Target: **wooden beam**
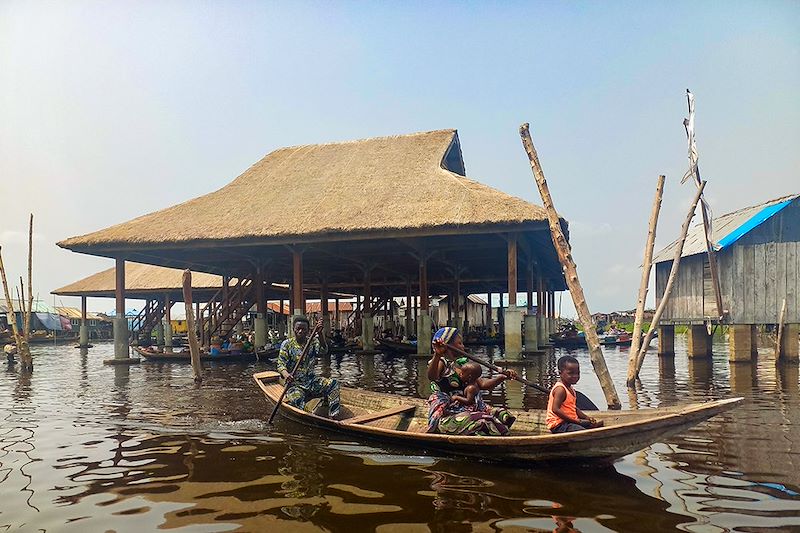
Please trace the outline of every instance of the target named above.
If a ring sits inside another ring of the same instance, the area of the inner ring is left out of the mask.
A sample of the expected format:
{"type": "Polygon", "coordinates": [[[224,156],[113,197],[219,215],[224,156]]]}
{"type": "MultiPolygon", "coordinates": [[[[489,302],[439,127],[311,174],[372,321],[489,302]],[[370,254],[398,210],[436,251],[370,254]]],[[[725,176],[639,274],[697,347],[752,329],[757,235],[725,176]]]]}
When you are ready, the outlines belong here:
{"type": "Polygon", "coordinates": [[[293,272],[292,285],[293,309],[291,310],[291,314],[305,314],[305,303],[303,289],[303,262],[302,251],[296,248],[292,248],[292,254],[293,272]]]}
{"type": "Polygon", "coordinates": [[[420,260],[419,277],[419,287],[420,297],[419,306],[420,312],[427,312],[429,308],[428,282],[427,277],[427,261],[424,257],[420,260]]]}

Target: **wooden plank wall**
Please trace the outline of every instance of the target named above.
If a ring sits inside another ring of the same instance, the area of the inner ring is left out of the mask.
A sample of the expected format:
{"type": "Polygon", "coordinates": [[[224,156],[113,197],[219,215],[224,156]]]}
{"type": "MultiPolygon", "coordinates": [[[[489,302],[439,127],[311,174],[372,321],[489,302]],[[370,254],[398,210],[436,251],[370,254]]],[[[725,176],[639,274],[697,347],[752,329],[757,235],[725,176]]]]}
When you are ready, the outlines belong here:
{"type": "Polygon", "coordinates": [[[786,319],[788,323],[800,323],[800,311],[797,294],[800,289],[800,266],[798,266],[800,243],[795,242],[777,243],[770,243],[750,245],[737,245],[719,254],[720,274],[723,290],[723,304],[730,312],[730,322],[737,324],[773,324],[777,322],[783,298],[787,299],[787,312],[786,319]]]}
{"type": "MultiPolygon", "coordinates": [[[[786,323],[800,323],[800,242],[775,243],[771,242],[766,244],[737,245],[722,251],[717,255],[724,307],[729,310],[731,324],[773,324],[777,322],[783,298],[787,300],[786,323]]],[[[673,287],[672,296],[663,316],[664,320],[679,321],[695,321],[716,316],[716,306],[705,254],[682,258],[679,275],[673,287]]],[[[664,262],[656,265],[656,305],[661,301],[672,262],[664,262]]]]}

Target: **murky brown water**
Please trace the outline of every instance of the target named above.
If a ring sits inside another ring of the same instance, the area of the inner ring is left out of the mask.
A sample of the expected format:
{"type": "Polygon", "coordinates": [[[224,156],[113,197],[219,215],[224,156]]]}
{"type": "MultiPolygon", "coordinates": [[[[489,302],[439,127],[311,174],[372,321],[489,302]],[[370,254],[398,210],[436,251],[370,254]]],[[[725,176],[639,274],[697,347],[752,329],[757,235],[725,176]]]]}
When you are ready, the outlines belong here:
{"type": "MultiPolygon", "coordinates": [[[[712,361],[689,362],[683,352],[671,360],[648,359],[637,399],[640,406],[670,405],[677,402],[739,395],[747,397],[745,406],[627,458],[606,469],[519,467],[434,455],[425,452],[360,442],[279,420],[273,429],[266,426],[268,407],[250,378],[253,372],[269,368],[269,364],[207,366],[203,386],[194,386],[189,365],[147,363],[129,368],[103,366],[102,359],[112,356],[112,345],[99,345],[83,356],[73,347],[35,347],[35,374],[23,377],[14,367],[0,369],[0,530],[65,532],[178,530],[187,531],[553,531],[566,516],[579,531],[800,531],[800,404],[797,367],[777,371],[765,350],[756,366],[730,368],[720,343],[712,361]]],[[[348,355],[326,361],[325,368],[349,385],[412,396],[427,386],[416,381],[425,362],[380,356],[367,358],[348,355]]],[[[542,407],[543,397],[511,383],[492,398],[513,407],[542,407]]],[[[627,349],[606,350],[606,359],[623,395],[627,349]]],[[[602,397],[585,352],[576,353],[586,371],[579,387],[599,404],[602,397]]],[[[527,377],[548,384],[553,374],[553,359],[526,368],[527,377]]]]}

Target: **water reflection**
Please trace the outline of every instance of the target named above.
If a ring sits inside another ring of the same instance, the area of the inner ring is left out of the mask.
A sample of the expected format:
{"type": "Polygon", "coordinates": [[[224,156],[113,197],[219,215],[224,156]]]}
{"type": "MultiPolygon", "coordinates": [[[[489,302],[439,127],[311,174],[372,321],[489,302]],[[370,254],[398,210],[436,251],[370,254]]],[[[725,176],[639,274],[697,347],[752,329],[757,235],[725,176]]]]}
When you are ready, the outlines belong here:
{"type": "MultiPolygon", "coordinates": [[[[777,365],[764,353],[755,365],[730,365],[717,345],[711,359],[688,360],[678,341],[674,358],[648,357],[635,395],[627,401],[645,407],[738,394],[747,397],[745,406],[624,459],[608,470],[528,467],[442,457],[417,450],[343,440],[339,436],[280,420],[273,429],[264,424],[269,410],[250,380],[253,371],[269,368],[268,364],[206,366],[203,385],[195,386],[189,365],[144,364],[139,367],[101,365],[114,347],[99,345],[88,352],[65,347],[37,348],[36,372],[26,375],[9,366],[0,378],[0,487],[3,491],[0,526],[10,529],[33,527],[57,531],[188,529],[192,531],[269,530],[387,531],[410,528],[435,531],[524,529],[602,531],[723,531],[738,528],[800,528],[799,429],[798,366],[777,365]]],[[[349,385],[410,395],[427,396],[424,358],[334,355],[321,361],[322,368],[349,385]]],[[[546,396],[510,381],[491,394],[492,401],[515,407],[543,407],[546,396]]],[[[554,380],[556,354],[533,357],[517,365],[523,376],[548,388],[554,380]]],[[[606,350],[611,375],[625,379],[627,350],[606,350]]],[[[593,375],[588,370],[578,387],[597,402],[603,397],[593,375]]],[[[587,352],[573,352],[585,368],[591,368],[587,352]]],[[[484,356],[498,360],[503,354],[492,349],[484,356]]]]}

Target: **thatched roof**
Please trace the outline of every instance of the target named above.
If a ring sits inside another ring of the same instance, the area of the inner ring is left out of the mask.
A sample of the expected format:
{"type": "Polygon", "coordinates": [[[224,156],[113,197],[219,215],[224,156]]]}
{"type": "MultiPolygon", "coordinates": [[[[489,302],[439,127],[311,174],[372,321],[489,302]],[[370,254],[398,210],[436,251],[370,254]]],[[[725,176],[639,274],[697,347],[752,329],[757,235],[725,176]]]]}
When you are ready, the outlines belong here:
{"type": "MultiPolygon", "coordinates": [[[[182,289],[183,270],[129,262],[125,262],[125,286],[127,292],[168,292],[182,289]]],[[[116,269],[114,267],[92,275],[53,291],[52,294],[67,296],[113,296],[115,291],[115,283],[116,269]]],[[[192,272],[192,285],[194,289],[218,289],[222,287],[222,276],[197,272],[192,272]]]]}
{"type": "Polygon", "coordinates": [[[99,231],[58,242],[59,246],[77,251],[102,254],[109,251],[205,242],[248,243],[312,242],[321,238],[331,240],[383,234],[396,229],[411,235],[434,234],[443,228],[504,225],[547,221],[543,208],[466,178],[457,132],[451,129],[430,132],[346,142],[281,148],[269,154],[221,189],[186,202],[99,231]]]}

